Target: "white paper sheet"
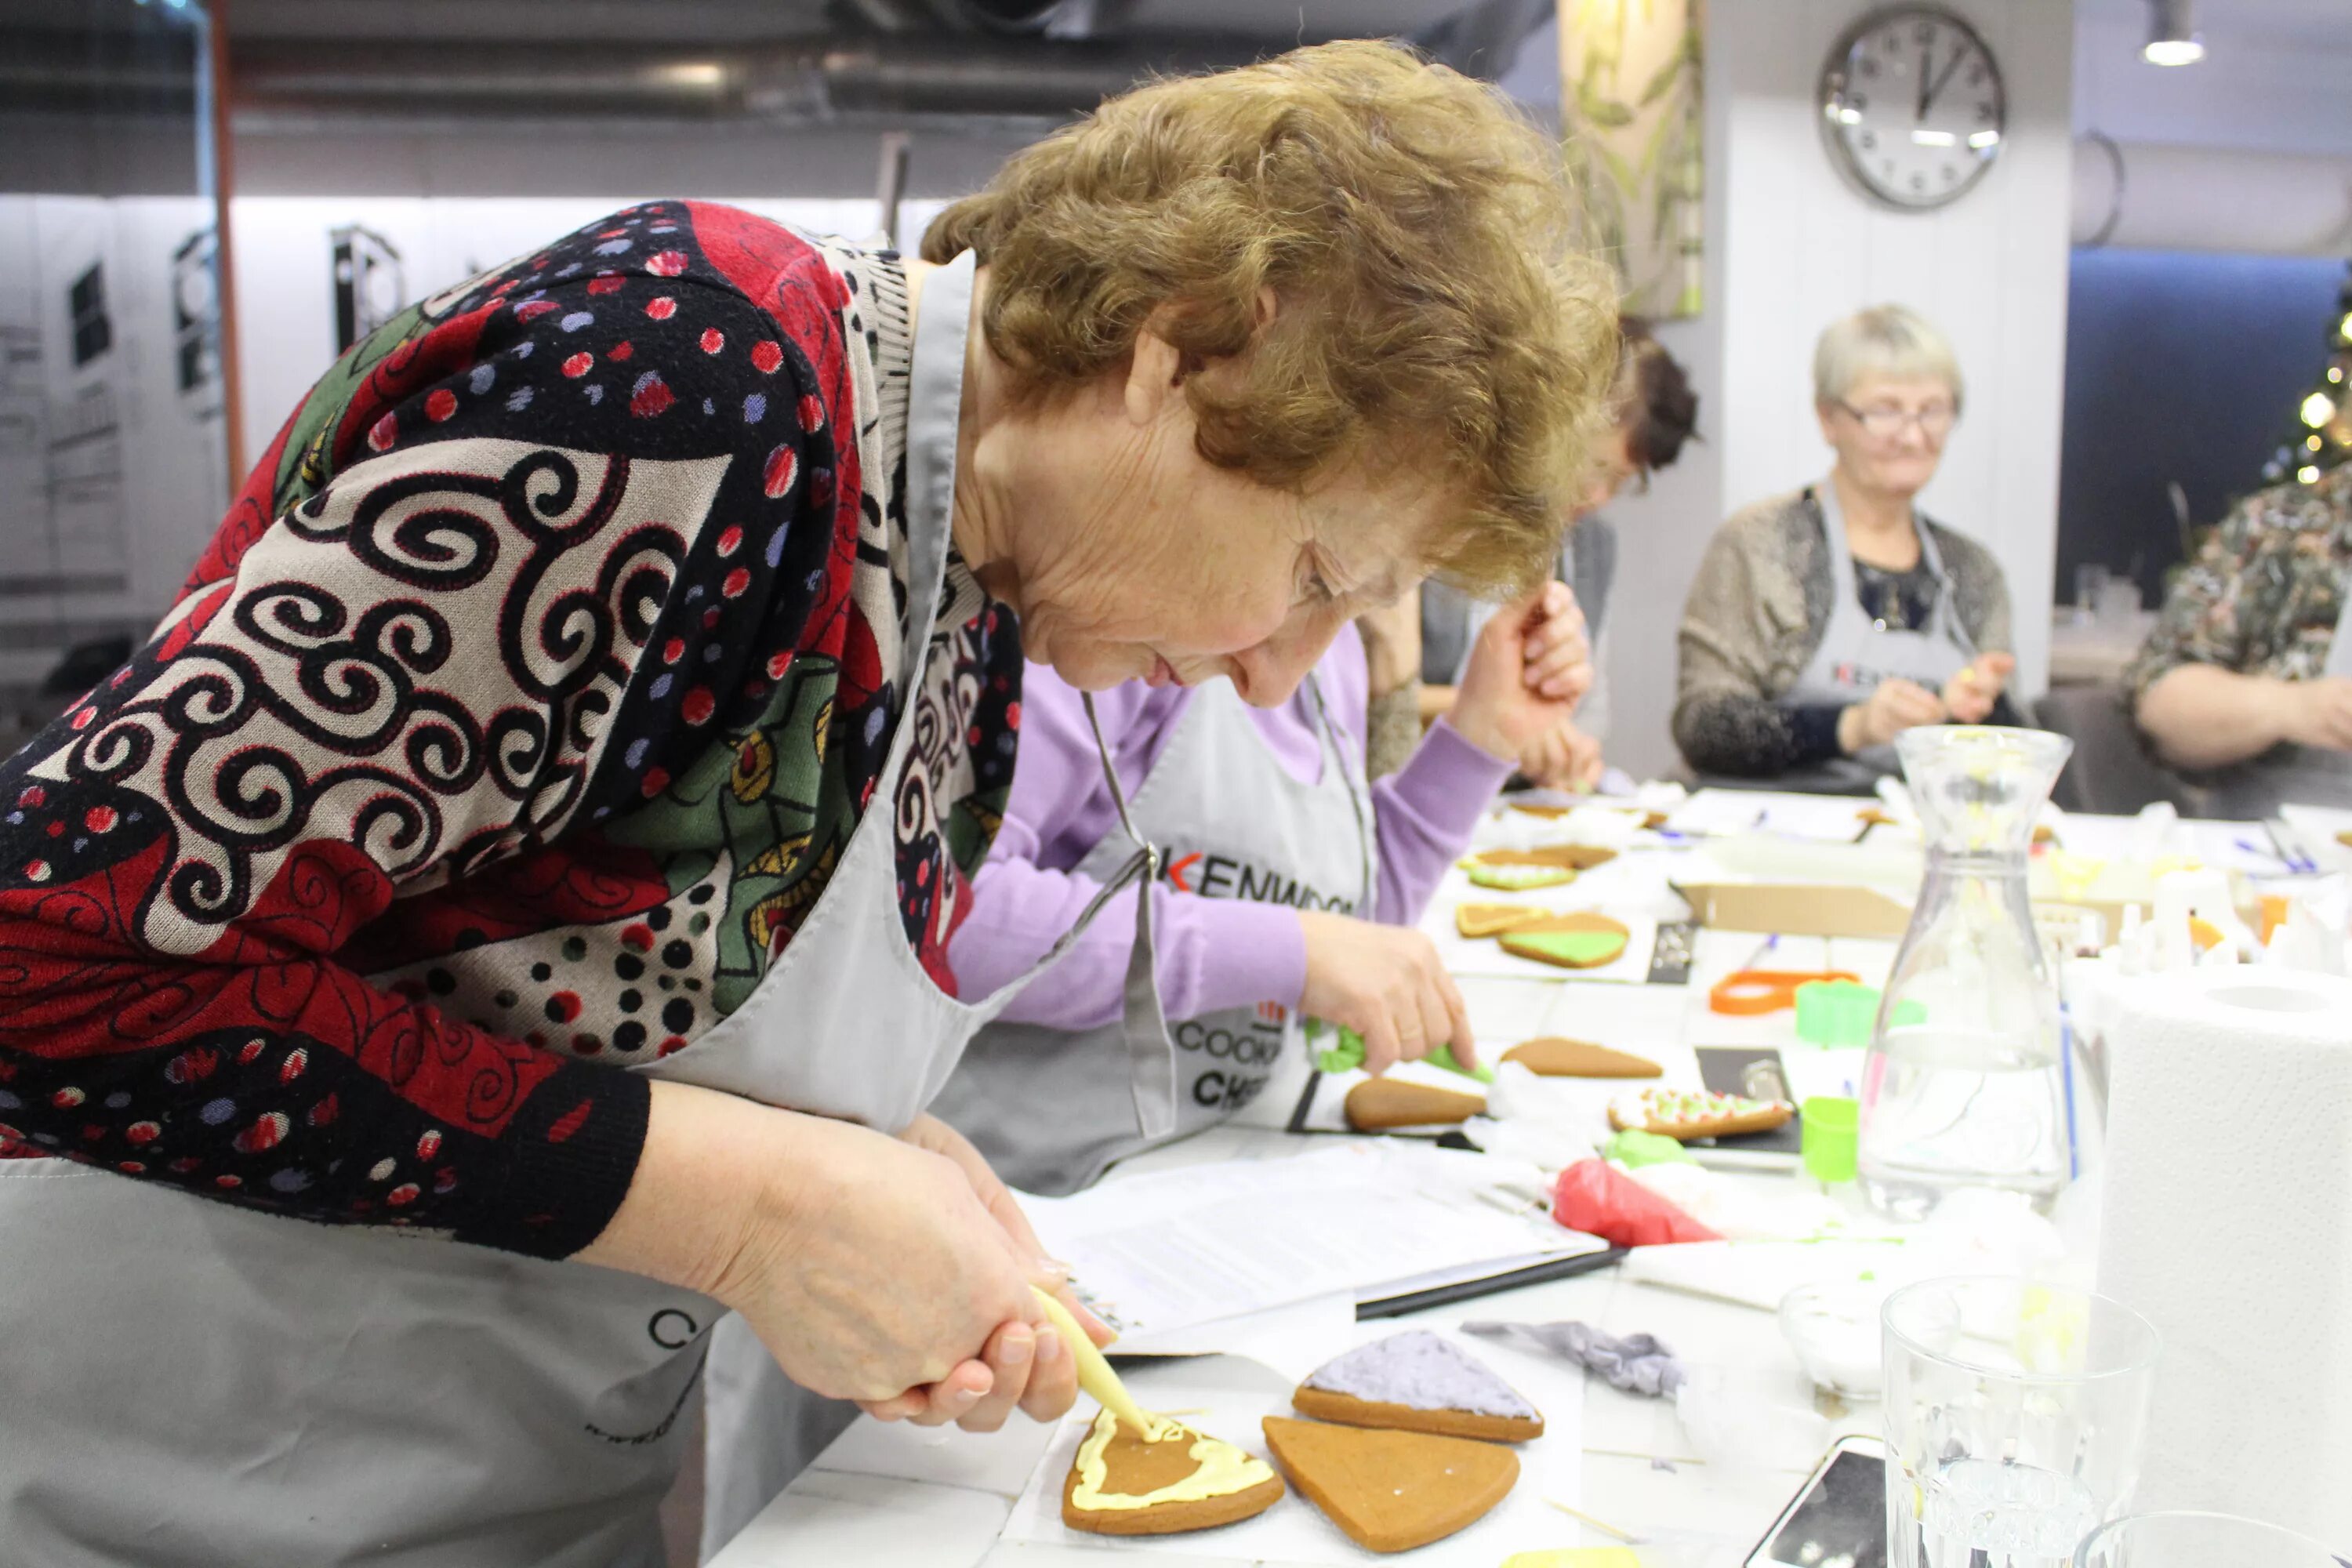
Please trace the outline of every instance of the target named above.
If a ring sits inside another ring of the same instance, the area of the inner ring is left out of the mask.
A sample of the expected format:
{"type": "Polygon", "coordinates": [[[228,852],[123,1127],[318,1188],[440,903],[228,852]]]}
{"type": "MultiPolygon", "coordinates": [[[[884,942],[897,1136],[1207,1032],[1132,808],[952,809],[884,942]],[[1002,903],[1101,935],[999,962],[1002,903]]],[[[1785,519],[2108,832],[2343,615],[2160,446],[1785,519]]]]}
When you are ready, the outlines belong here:
{"type": "MultiPolygon", "coordinates": [[[[1516,1447],[1522,1471],[1514,1490],[1486,1516],[1452,1537],[1406,1553],[1381,1555],[1360,1548],[1294,1489],[1258,1518],[1202,1533],[1132,1540],[1133,1547],[1288,1565],[1395,1563],[1442,1568],[1492,1568],[1515,1552],[1570,1546],[1580,1540],[1577,1522],[1545,1502],[1547,1497],[1580,1507],[1582,1373],[1564,1361],[1442,1331],[1524,1394],[1546,1416],[1545,1436],[1516,1447]]],[[[1260,1423],[1265,1415],[1296,1416],[1288,1404],[1297,1378],[1235,1357],[1223,1356],[1139,1367],[1125,1378],[1130,1390],[1148,1409],[1198,1411],[1180,1417],[1189,1425],[1269,1458],[1260,1423]]],[[[1065,1422],[1013,1510],[1002,1536],[1006,1542],[1066,1546],[1116,1546],[1114,1539],[1071,1531],[1060,1520],[1061,1495],[1069,1467],[1096,1412],[1090,1400],[1065,1422]]],[[[1324,1359],[1406,1329],[1438,1326],[1418,1320],[1352,1325],[1352,1333],[1326,1344],[1324,1359]]]]}
{"type": "Polygon", "coordinates": [[[1668,817],[1667,831],[1689,837],[1718,837],[1759,832],[1823,842],[1853,843],[1860,837],[1865,826],[1859,814],[1877,803],[1862,798],[1771,792],[1701,789],[1668,817]]]}
{"type": "Polygon", "coordinates": [[[1598,1239],[1563,1229],[1523,1203],[1539,1182],[1535,1172],[1507,1162],[1419,1144],[1368,1140],[1341,1142],[1289,1159],[1230,1162],[1111,1180],[1068,1199],[1024,1199],[1024,1206],[1051,1254],[1073,1266],[1076,1289],[1122,1335],[1160,1334],[1340,1291],[1376,1300],[1393,1283],[1451,1269],[1474,1278],[1548,1258],[1599,1250],[1598,1239]]]}

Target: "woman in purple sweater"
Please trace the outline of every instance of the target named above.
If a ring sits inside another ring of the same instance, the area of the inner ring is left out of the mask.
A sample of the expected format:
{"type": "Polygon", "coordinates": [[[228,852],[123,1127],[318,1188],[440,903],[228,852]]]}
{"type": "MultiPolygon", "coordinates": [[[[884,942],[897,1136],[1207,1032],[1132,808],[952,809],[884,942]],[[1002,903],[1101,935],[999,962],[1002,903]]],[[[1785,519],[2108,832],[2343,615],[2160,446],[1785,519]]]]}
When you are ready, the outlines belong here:
{"type": "MultiPolygon", "coordinates": [[[[1567,718],[1591,681],[1590,652],[1570,594],[1557,583],[1519,609],[1493,617],[1472,648],[1456,711],[1434,724],[1401,772],[1366,784],[1367,658],[1355,627],[1347,628],[1287,701],[1253,709],[1224,681],[1194,688],[1132,682],[1096,697],[1094,709],[1123,781],[1136,830],[1162,854],[1152,896],[1157,989],[1175,1045],[1177,1125],[1147,1129],[1133,1101],[1121,1004],[1132,983],[1134,889],[1114,898],[1044,984],[1032,985],[973,1040],[933,1111],[971,1139],[1013,1186],[1059,1195],[1090,1184],[1114,1160],[1229,1119],[1260,1095],[1310,1016],[1357,1030],[1374,1072],[1450,1043],[1466,1061],[1475,1050],[1458,992],[1414,921],[1527,742],[1567,718]]],[[[985,987],[1019,976],[1058,942],[1098,895],[1127,845],[1079,695],[1047,671],[1034,669],[1024,689],[1024,744],[1003,827],[974,884],[973,911],[950,947],[962,982],[985,987]]]]}

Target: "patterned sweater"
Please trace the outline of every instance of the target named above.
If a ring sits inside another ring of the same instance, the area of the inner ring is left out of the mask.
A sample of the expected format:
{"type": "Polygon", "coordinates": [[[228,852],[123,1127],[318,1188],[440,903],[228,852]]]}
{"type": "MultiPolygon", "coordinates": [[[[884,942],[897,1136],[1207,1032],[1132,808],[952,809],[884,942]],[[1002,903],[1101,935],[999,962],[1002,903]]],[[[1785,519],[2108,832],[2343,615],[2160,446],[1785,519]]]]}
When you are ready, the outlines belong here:
{"type": "Polygon", "coordinates": [[[855,254],[723,206],[670,202],[631,208],[410,310],[354,347],[314,389],[255,469],[154,638],[0,770],[0,1153],[58,1155],[217,1198],[327,1222],[401,1225],[544,1257],[567,1256],[599,1234],[627,1188],[645,1135],[647,1080],[625,1068],[683,1049],[743,1003],[815,900],[877,788],[892,815],[907,937],[936,981],[1009,787],[1021,663],[1012,622],[953,562],[929,666],[911,698],[938,710],[900,778],[879,776],[906,691],[903,471],[909,346],[905,286],[894,256],[855,254]]]}
{"type": "Polygon", "coordinates": [[[2134,705],[2161,676],[2187,663],[2209,664],[2242,674],[2308,680],[2324,673],[2352,577],[2352,467],[2338,467],[2310,485],[2290,482],[2256,492],[2232,510],[2174,582],[2152,633],[2124,679],[2126,696],[2134,705]]]}
{"type": "MultiPolygon", "coordinates": [[[[1801,490],[1753,504],[1728,519],[1707,549],[1686,599],[1678,637],[1679,663],[1672,732],[1684,756],[1698,773],[1767,778],[1837,755],[1837,706],[1783,702],[1820,645],[1830,617],[1832,580],[1820,511],[1801,490]]],[[[1932,520],[1924,520],[1953,585],[1958,619],[1980,652],[2013,649],[2009,596],[1999,563],[1985,546],[1932,520]]],[[[1929,605],[1902,574],[1874,574],[1857,563],[1856,592],[1866,612],[1909,629],[1929,605]]],[[[2005,695],[1989,721],[2014,725],[2017,718],[2005,695]]]]}

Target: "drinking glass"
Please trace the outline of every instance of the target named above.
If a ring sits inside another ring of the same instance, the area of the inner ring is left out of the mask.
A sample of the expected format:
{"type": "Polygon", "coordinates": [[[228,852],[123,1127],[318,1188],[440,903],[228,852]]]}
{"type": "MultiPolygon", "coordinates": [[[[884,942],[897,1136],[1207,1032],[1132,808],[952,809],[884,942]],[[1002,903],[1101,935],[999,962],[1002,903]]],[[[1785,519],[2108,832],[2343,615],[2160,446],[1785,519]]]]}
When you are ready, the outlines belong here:
{"type": "Polygon", "coordinates": [[[1923,1281],[1893,1293],[1882,1310],[1885,1429],[1892,1464],[1887,1490],[1889,1560],[1894,1568],[2069,1568],[2084,1536],[2127,1504],[2140,1463],[2158,1336],[2145,1318],[2105,1296],[2006,1278],[1971,1277],[1923,1281]]]}
{"type": "Polygon", "coordinates": [[[2096,618],[2102,595],[2111,579],[2111,569],[2104,563],[2090,563],[2076,565],[2074,575],[2074,602],[2075,618],[2078,623],[2089,623],[2096,618]]]}
{"type": "Polygon", "coordinates": [[[2236,1516],[2212,1512],[2165,1511],[2127,1517],[2101,1527],[2084,1542],[2074,1561],[2077,1568],[2344,1568],[2347,1559],[2309,1538],[2281,1527],[2236,1516]]]}

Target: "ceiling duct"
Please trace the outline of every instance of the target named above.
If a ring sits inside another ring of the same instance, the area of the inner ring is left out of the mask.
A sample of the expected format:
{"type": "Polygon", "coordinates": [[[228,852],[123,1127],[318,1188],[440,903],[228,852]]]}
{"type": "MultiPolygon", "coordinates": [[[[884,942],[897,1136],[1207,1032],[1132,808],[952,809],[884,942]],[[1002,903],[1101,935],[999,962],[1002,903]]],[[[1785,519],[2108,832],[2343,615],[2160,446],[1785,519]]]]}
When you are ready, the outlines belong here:
{"type": "Polygon", "coordinates": [[[455,53],[435,46],[394,44],[332,52],[270,40],[233,42],[233,83],[238,117],[420,121],[568,117],[760,121],[773,123],[889,121],[900,125],[930,118],[1021,117],[1062,120],[1088,110],[1157,69],[1216,68],[1251,57],[1241,40],[1151,41],[1150,46],[1039,39],[997,42],[933,31],[741,47],[655,50],[618,46],[477,45],[455,53]]]}

